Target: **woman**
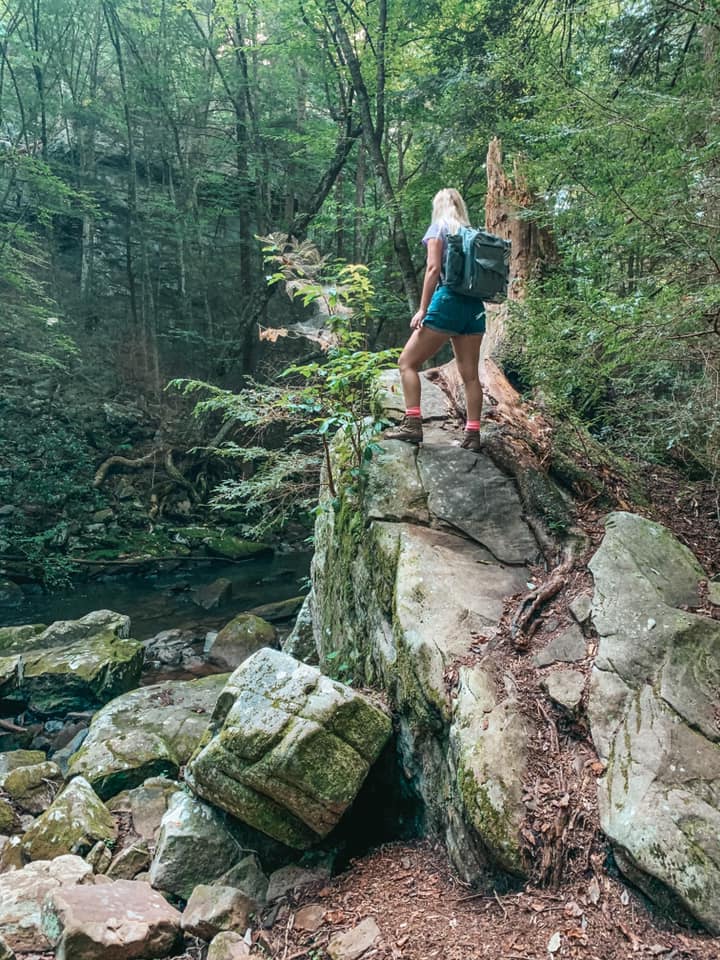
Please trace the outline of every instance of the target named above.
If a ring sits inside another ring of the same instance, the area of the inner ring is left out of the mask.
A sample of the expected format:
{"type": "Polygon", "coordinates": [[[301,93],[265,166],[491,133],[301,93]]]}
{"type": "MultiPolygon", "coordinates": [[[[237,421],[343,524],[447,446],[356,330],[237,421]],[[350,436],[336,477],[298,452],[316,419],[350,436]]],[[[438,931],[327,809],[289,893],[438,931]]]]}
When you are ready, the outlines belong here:
{"type": "Polygon", "coordinates": [[[425,361],[434,356],[449,338],[452,345],[458,370],[465,388],[467,419],[462,447],[477,452],[480,448],[479,432],[482,403],[482,391],[478,374],[480,346],[485,329],[485,309],[480,300],[455,293],[444,285],[443,271],[448,235],[457,233],[460,226],[470,226],[465,202],[457,189],[447,188],[439,191],[433,199],[432,223],[423,237],[427,250],[427,261],[420,306],[409,323],[413,331],[398,361],[405,403],[405,417],[398,427],[385,431],[384,437],[419,444],[423,438],[420,404],[421,388],[419,372],[425,361]]]}

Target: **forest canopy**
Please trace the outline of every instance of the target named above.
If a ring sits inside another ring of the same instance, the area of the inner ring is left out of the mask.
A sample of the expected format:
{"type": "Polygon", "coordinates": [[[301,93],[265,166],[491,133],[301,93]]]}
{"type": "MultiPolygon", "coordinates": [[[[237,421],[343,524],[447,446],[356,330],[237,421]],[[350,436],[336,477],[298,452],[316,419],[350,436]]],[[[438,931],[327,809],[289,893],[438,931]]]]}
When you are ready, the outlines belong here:
{"type": "Polygon", "coordinates": [[[518,165],[537,199],[523,214],[553,233],[558,254],[531,281],[525,303],[513,311],[503,363],[525,393],[635,458],[675,462],[716,482],[720,465],[720,166],[719,89],[720,12],[714,2],[447,0],[0,0],[0,352],[4,373],[1,391],[0,501],[48,499],[61,513],[71,496],[87,489],[104,441],[92,415],[108,398],[131,397],[160,411],[176,403],[164,390],[171,377],[202,378],[236,390],[256,364],[257,324],[266,322],[272,299],[258,237],[277,232],[312,242],[328,259],[367,265],[375,295],[369,345],[380,350],[403,342],[422,270],[422,237],[437,188],[454,185],[466,196],[474,222],[483,221],[487,141],[499,136],[508,162],[518,165]],[[36,455],[44,463],[41,494],[27,461],[36,455]]]}

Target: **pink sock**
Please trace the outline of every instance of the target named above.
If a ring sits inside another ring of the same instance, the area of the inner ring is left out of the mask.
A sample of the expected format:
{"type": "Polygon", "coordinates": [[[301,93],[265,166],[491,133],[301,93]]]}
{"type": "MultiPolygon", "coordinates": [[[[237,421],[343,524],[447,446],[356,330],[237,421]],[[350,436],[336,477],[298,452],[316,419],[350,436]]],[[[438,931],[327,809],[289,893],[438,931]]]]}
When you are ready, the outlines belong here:
{"type": "Polygon", "coordinates": [[[465,431],[479,431],[480,427],[480,420],[469,420],[466,422],[465,431]]]}
{"type": "Polygon", "coordinates": [[[421,407],[410,407],[405,410],[405,415],[408,417],[414,417],[416,418],[421,416],[421,407]]]}

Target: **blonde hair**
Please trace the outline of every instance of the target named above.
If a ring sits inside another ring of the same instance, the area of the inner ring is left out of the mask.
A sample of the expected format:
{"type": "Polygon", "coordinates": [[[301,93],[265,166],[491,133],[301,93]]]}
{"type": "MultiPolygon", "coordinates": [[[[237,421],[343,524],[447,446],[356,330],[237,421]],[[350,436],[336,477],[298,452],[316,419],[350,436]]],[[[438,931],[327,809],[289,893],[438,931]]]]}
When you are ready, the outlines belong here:
{"type": "Polygon", "coordinates": [[[450,234],[456,233],[461,226],[469,226],[469,219],[466,205],[459,191],[453,188],[443,188],[433,198],[432,217],[432,222],[446,225],[450,234]]]}

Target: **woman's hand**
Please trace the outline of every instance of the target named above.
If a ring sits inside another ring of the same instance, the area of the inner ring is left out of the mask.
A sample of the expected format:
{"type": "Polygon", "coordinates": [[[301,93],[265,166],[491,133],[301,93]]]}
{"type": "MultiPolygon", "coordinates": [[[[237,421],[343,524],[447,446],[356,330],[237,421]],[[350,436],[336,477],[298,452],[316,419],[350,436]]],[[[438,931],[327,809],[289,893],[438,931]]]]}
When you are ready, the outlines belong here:
{"type": "Polygon", "coordinates": [[[426,314],[426,311],[423,309],[419,309],[413,316],[410,322],[410,325],[413,330],[417,330],[421,328],[426,314]]]}

